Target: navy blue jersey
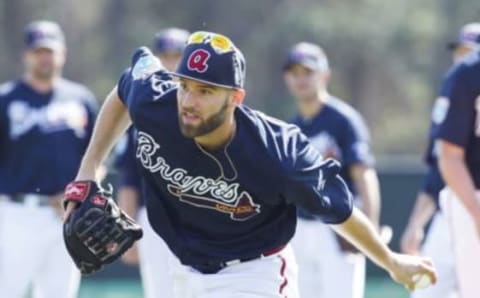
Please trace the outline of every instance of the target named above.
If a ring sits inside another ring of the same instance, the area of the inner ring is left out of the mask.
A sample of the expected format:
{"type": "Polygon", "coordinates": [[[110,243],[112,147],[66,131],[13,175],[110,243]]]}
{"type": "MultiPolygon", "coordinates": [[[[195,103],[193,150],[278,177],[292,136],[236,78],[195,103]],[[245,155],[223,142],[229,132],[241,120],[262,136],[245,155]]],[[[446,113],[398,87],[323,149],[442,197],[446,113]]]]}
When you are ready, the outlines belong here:
{"type": "Polygon", "coordinates": [[[310,140],[313,146],[325,157],[331,157],[341,161],[342,165],[341,176],[355,195],[357,193],[349,171],[350,166],[354,164],[364,164],[369,166],[373,166],[374,160],[371,150],[369,133],[366,125],[360,114],[347,104],[337,98],[329,97],[318,114],[312,118],[307,120],[298,115],[293,121],[310,140]]]}
{"type": "Polygon", "coordinates": [[[443,189],[445,185],[440,171],[437,163],[429,165],[427,173],[424,179],[424,183],[422,189],[422,191],[431,196],[434,200],[438,209],[440,207],[439,202],[439,192],[443,189]]]}
{"type": "Polygon", "coordinates": [[[453,68],[446,78],[444,84],[446,103],[446,110],[440,119],[436,137],[459,146],[465,149],[465,160],[476,187],[480,189],[480,52],[475,52],[453,68]]]}
{"type": "Polygon", "coordinates": [[[139,205],[143,206],[144,202],[143,198],[141,194],[141,178],[137,164],[135,156],[135,149],[136,131],[132,126],[123,137],[117,146],[116,150],[117,155],[115,159],[114,165],[118,172],[118,183],[117,187],[130,187],[136,189],[139,196],[139,205]]]}
{"type": "Polygon", "coordinates": [[[21,80],[3,84],[0,88],[0,193],[7,194],[36,193],[46,195],[50,195],[62,192],[66,184],[74,178],[92,131],[97,104],[93,94],[86,88],[76,83],[60,78],[49,93],[39,93],[21,80]]]}
{"type": "Polygon", "coordinates": [[[137,132],[136,155],[144,182],[148,218],[153,228],[165,241],[182,263],[198,268],[203,264],[255,257],[266,251],[285,245],[294,234],[296,223],[296,204],[319,216],[327,223],[339,223],[347,219],[352,211],[352,198],[342,181],[342,191],[330,197],[322,196],[321,189],[328,184],[323,178],[322,158],[296,126],[290,125],[240,105],[235,111],[236,134],[228,145],[215,151],[206,151],[193,140],[182,135],[178,124],[177,95],[177,84],[165,73],[157,59],[145,48],[140,48],[133,57],[132,68],[124,72],[118,84],[118,95],[127,107],[137,132]]]}

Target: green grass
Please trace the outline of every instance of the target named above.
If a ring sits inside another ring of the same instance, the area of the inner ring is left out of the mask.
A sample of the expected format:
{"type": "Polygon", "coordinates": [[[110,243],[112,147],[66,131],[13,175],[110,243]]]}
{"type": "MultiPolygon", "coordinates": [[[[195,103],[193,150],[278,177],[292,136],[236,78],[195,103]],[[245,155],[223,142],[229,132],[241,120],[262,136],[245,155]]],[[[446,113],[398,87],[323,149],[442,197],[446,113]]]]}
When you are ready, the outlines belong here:
{"type": "Polygon", "coordinates": [[[401,286],[396,284],[389,279],[385,278],[368,278],[367,282],[365,298],[408,298],[409,296],[408,292],[401,286]]]}
{"type": "MultiPolygon", "coordinates": [[[[117,280],[104,280],[100,281],[88,280],[82,282],[79,298],[142,298],[142,290],[140,281],[132,279],[121,279],[117,280]]],[[[408,293],[400,286],[398,286],[388,279],[382,278],[369,278],[368,280],[365,298],[408,298],[408,293]]],[[[330,297],[334,298],[338,297],[330,297]]]]}

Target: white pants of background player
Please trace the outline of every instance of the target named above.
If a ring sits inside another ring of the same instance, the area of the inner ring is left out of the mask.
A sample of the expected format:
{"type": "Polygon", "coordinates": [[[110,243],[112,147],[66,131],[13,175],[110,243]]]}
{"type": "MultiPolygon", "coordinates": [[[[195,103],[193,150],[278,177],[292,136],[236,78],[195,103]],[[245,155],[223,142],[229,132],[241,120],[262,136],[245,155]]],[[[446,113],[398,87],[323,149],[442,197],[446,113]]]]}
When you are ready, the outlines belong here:
{"type": "Polygon", "coordinates": [[[143,230],[143,236],[141,240],[139,240],[139,253],[140,271],[144,293],[144,298],[157,298],[164,297],[169,298],[173,297],[173,285],[171,273],[169,267],[169,262],[179,262],[159,235],[155,233],[148,221],[147,215],[145,207],[143,207],[139,210],[138,221],[143,230]]]}
{"type": "Polygon", "coordinates": [[[307,220],[299,218],[296,233],[292,242],[299,269],[299,289],[302,298],[360,298],[364,296],[365,280],[365,257],[360,254],[351,254],[342,252],[338,244],[333,231],[330,227],[319,220],[307,220]]]}
{"type": "MultiPolygon", "coordinates": [[[[472,218],[463,205],[458,197],[447,187],[440,194],[441,203],[442,208],[445,212],[450,230],[454,251],[456,269],[459,293],[459,297],[464,298],[478,298],[480,294],[480,239],[472,218]]],[[[480,204],[480,191],[477,191],[477,198],[480,204]]]]}
{"type": "Polygon", "coordinates": [[[174,283],[174,298],[286,298],[299,298],[297,283],[297,267],[292,249],[289,245],[281,251],[275,254],[242,263],[231,265],[214,274],[203,274],[190,267],[181,265],[177,262],[172,266],[174,283]]]}
{"type": "Polygon", "coordinates": [[[453,244],[451,240],[449,228],[447,224],[447,220],[443,212],[437,212],[434,217],[431,224],[424,244],[422,248],[422,255],[431,258],[437,271],[438,276],[437,283],[434,285],[425,289],[416,291],[410,296],[413,298],[452,298],[457,297],[457,280],[455,272],[455,265],[453,248],[453,244]]]}
{"type": "Polygon", "coordinates": [[[80,273],[76,268],[66,250],[63,239],[61,218],[51,207],[8,202],[3,202],[1,207],[0,228],[0,297],[17,298],[23,298],[31,286],[33,298],[50,298],[55,297],[70,298],[77,297],[80,280],[80,273]]]}

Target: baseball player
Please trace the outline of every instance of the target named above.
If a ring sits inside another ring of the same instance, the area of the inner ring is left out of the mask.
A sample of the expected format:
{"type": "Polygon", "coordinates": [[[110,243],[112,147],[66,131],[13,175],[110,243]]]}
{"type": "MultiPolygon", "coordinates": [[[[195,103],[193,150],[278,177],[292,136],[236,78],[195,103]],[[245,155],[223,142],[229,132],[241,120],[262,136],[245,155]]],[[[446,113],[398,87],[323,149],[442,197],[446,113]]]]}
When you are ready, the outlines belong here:
{"type": "MultiPolygon", "coordinates": [[[[75,180],[70,186],[81,185],[86,192],[94,182],[98,162],[102,160],[118,137],[132,122],[137,131],[136,156],[142,175],[148,218],[155,232],[160,235],[181,262],[174,269],[174,297],[298,297],[296,262],[289,242],[295,232],[297,205],[320,217],[337,231],[348,238],[400,283],[411,289],[415,287],[415,276],[420,275],[435,282],[435,271],[428,259],[393,253],[379,238],[374,227],[362,213],[353,207],[351,196],[342,178],[336,174],[341,170],[338,162],[331,159],[324,161],[298,128],[241,105],[244,98],[245,62],[242,54],[227,37],[215,33],[199,31],[191,34],[176,72],[167,73],[157,58],[146,48],[139,48],[132,57],[132,67],[123,73],[118,84],[108,96],[100,113],[93,137],[75,180]],[[179,77],[179,84],[173,81],[171,75],[179,77]]],[[[86,195],[67,197],[65,218],[67,219],[86,195]]]]}
{"type": "MultiPolygon", "coordinates": [[[[445,83],[444,88],[437,99],[432,110],[431,127],[429,137],[429,145],[426,154],[426,162],[428,166],[428,170],[423,187],[419,193],[408,224],[401,241],[402,251],[406,253],[428,255],[434,260],[439,277],[438,282],[435,286],[411,294],[415,298],[444,298],[454,297],[457,293],[457,280],[455,272],[455,263],[452,245],[445,215],[439,208],[439,193],[445,187],[437,162],[437,153],[438,149],[435,145],[435,133],[448,108],[448,100],[445,96],[445,83]],[[430,218],[432,221],[425,242],[420,253],[420,246],[423,240],[425,227],[430,218]]],[[[449,43],[447,48],[452,51],[453,65],[458,64],[466,56],[470,54],[480,46],[480,23],[466,24],[462,29],[456,42],[449,43]]]]}
{"type": "Polygon", "coordinates": [[[25,32],[25,48],[23,59],[25,70],[22,78],[3,84],[0,88],[0,197],[2,201],[2,215],[0,219],[0,297],[22,298],[31,286],[33,297],[76,297],[80,280],[80,275],[67,253],[63,244],[61,212],[60,204],[65,183],[74,177],[88,143],[92,131],[96,109],[96,99],[86,87],[60,77],[65,60],[65,44],[64,35],[58,24],[47,21],[36,21],[27,26],[25,32]]]}
{"type": "Polygon", "coordinates": [[[445,212],[450,231],[454,254],[459,293],[461,298],[469,298],[478,297],[480,286],[478,282],[478,275],[480,271],[480,50],[476,44],[480,42],[480,35],[475,35],[473,46],[477,48],[473,53],[465,58],[448,73],[443,86],[443,110],[438,113],[436,135],[440,170],[446,184],[445,189],[441,191],[440,196],[441,207],[445,212]]]}
{"type": "MultiPolygon", "coordinates": [[[[329,94],[327,86],[330,75],[328,60],[323,50],[316,44],[303,42],[295,45],[289,51],[284,67],[284,80],[289,90],[296,100],[299,114],[293,121],[309,139],[312,145],[325,157],[332,157],[343,163],[340,175],[354,195],[356,203],[377,226],[379,218],[379,185],[376,172],[373,168],[373,157],[370,149],[369,132],[360,114],[349,105],[329,94]]],[[[314,216],[304,210],[300,210],[296,233],[292,243],[300,269],[299,280],[300,290],[302,297],[321,297],[354,298],[363,297],[365,282],[365,257],[344,246],[344,241],[336,237],[335,233],[314,216]]]]}
{"type": "MultiPolygon", "coordinates": [[[[136,244],[122,256],[122,260],[128,264],[135,264],[140,263],[140,274],[141,274],[145,298],[168,297],[173,297],[171,282],[169,278],[167,266],[171,252],[161,238],[153,231],[148,221],[144,202],[141,194],[140,179],[135,160],[135,143],[136,131],[131,127],[126,135],[126,145],[122,154],[117,158],[116,163],[119,170],[120,178],[118,197],[119,206],[134,218],[137,217],[140,224],[142,225],[144,233],[143,237],[138,243],[139,255],[136,244]]],[[[186,30],[175,28],[170,28],[160,31],[155,35],[153,48],[155,54],[168,71],[174,71],[183,50],[186,44],[189,34],[186,30]]]]}

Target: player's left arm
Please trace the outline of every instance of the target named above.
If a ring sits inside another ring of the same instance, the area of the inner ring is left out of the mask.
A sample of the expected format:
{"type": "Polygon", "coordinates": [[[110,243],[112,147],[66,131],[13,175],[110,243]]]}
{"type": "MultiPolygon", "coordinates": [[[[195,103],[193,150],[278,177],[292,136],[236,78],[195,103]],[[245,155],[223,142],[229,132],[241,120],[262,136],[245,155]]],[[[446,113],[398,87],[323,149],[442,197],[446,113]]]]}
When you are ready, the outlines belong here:
{"type": "Polygon", "coordinates": [[[426,275],[432,283],[436,283],[436,274],[433,265],[429,259],[418,257],[394,253],[382,240],[375,227],[363,213],[355,207],[350,217],[345,221],[339,224],[330,225],[334,230],[352,243],[362,252],[370,258],[376,264],[387,271],[395,281],[404,285],[407,289],[411,290],[415,289],[415,275],[426,275]]]}
{"type": "Polygon", "coordinates": [[[391,251],[381,238],[376,228],[362,212],[353,206],[352,195],[344,181],[338,174],[341,168],[339,162],[331,159],[322,162],[319,152],[312,147],[303,134],[292,131],[286,147],[292,149],[287,153],[288,179],[284,185],[285,189],[283,194],[287,201],[296,205],[316,215],[326,223],[331,224],[335,231],[353,243],[359,249],[380,266],[389,272],[393,279],[411,289],[415,288],[415,275],[427,275],[432,282],[437,281],[431,262],[424,258],[397,254],[391,251]]]}

